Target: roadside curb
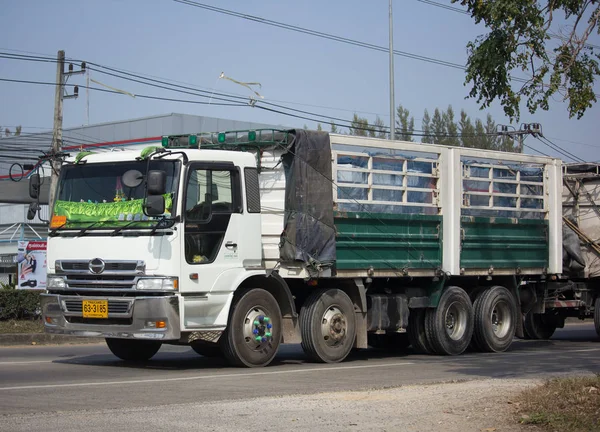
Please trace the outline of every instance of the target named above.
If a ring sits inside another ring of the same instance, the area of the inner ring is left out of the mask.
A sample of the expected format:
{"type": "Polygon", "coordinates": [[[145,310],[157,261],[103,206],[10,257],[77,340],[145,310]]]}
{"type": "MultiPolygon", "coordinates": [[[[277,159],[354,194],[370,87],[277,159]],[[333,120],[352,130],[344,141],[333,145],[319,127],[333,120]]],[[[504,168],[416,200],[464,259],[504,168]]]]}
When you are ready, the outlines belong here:
{"type": "Polygon", "coordinates": [[[104,342],[104,338],[79,337],[71,336],[59,335],[44,333],[12,333],[10,334],[0,334],[0,346],[23,345],[38,345],[61,344],[87,344],[104,342]]]}

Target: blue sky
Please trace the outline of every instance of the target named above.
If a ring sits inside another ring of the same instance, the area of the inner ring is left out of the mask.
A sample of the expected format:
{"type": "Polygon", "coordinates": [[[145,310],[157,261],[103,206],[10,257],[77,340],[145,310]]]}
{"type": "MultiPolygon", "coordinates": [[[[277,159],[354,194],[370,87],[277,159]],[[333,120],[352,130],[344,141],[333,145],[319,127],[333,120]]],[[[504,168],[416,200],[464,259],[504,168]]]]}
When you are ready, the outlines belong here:
{"type": "MultiPolygon", "coordinates": [[[[239,81],[258,81],[265,99],[295,108],[350,119],[354,110],[372,121],[377,113],[389,125],[388,54],[292,32],[166,0],[5,0],[1,2],[3,23],[0,29],[0,52],[8,49],[54,56],[59,49],[65,49],[67,57],[84,59],[104,65],[227,93],[249,96],[252,92],[229,81],[217,79],[221,72],[239,81]]],[[[330,0],[326,1],[252,0],[203,0],[207,4],[384,46],[388,44],[388,0],[330,0]]],[[[394,0],[394,49],[462,64],[466,61],[466,43],[486,31],[482,26],[475,26],[470,17],[412,0],[394,0]]],[[[498,103],[483,112],[472,98],[465,100],[470,87],[464,87],[464,71],[395,56],[395,100],[409,109],[415,118],[416,128],[420,130],[423,110],[452,105],[458,116],[462,107],[473,117],[484,118],[488,111],[498,123],[508,123],[498,103]]],[[[219,107],[150,100],[90,91],[90,124],[175,112],[302,127],[316,127],[315,123],[247,107],[219,107]]],[[[599,160],[598,124],[599,106],[589,109],[582,120],[569,119],[565,104],[557,100],[548,111],[531,115],[523,107],[521,122],[541,122],[546,137],[585,160],[599,160]]],[[[49,87],[0,82],[0,126],[23,125],[25,133],[52,127],[54,89],[49,87]]],[[[51,63],[37,63],[0,59],[0,77],[54,82],[57,67],[51,63]]],[[[132,93],[188,99],[195,98],[91,72],[91,78],[132,93]]],[[[86,124],[86,95],[83,89],[79,99],[64,101],[64,128],[86,124]]],[[[530,136],[525,143],[552,156],[558,154],[530,136]]],[[[85,77],[75,75],[69,82],[85,85],[85,77]]],[[[597,44],[600,40],[596,35],[591,41],[597,44]]]]}

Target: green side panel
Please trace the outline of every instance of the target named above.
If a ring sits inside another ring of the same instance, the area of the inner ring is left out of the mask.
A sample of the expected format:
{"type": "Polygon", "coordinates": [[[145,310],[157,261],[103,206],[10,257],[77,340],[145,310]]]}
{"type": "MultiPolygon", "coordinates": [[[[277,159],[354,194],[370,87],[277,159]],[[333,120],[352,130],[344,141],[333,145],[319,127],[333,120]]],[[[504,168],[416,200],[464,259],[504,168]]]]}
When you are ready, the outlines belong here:
{"type": "Polygon", "coordinates": [[[487,269],[491,267],[498,268],[539,268],[548,266],[549,254],[549,249],[547,237],[548,227],[547,220],[531,220],[507,218],[461,217],[461,250],[460,267],[467,269],[487,269]]]}
{"type": "Polygon", "coordinates": [[[410,215],[372,214],[337,212],[333,215],[336,229],[336,267],[341,270],[366,269],[372,267],[377,270],[397,270],[414,268],[423,269],[434,269],[442,266],[442,220],[441,216],[409,214],[410,215]]]}

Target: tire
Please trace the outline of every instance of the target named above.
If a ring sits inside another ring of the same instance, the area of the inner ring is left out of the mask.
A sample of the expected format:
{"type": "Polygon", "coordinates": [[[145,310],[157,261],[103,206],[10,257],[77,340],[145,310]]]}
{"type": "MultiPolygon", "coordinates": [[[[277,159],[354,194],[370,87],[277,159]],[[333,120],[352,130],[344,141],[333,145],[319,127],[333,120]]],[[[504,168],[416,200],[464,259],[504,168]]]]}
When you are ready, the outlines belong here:
{"type": "Polygon", "coordinates": [[[594,324],[597,335],[600,336],[600,297],[599,297],[595,299],[594,316],[594,324]]]}
{"type": "Polygon", "coordinates": [[[373,349],[394,353],[405,351],[410,345],[410,341],[407,333],[392,333],[380,334],[368,333],[368,343],[373,349]]]}
{"type": "Polygon", "coordinates": [[[226,359],[231,365],[241,367],[261,367],[266,366],[272,361],[276,354],[282,338],[282,317],[279,305],[273,296],[264,289],[255,288],[244,291],[235,301],[231,311],[228,325],[220,340],[220,347],[226,359]]]}
{"type": "Polygon", "coordinates": [[[310,295],[302,307],[300,313],[300,327],[302,340],[301,345],[306,355],[312,360],[317,362],[334,363],[343,361],[351,351],[354,345],[356,336],[356,330],[354,306],[348,295],[339,289],[330,288],[317,290],[310,295]]]}
{"type": "Polygon", "coordinates": [[[223,352],[221,348],[217,343],[213,343],[201,341],[196,341],[190,345],[193,350],[198,354],[205,357],[215,358],[224,357],[223,352]]]}
{"type": "Polygon", "coordinates": [[[528,312],[525,317],[524,324],[525,331],[530,339],[544,340],[549,339],[552,337],[557,327],[556,320],[542,314],[535,314],[531,312],[528,312]]]}
{"type": "Polygon", "coordinates": [[[482,292],[477,297],[473,306],[474,312],[474,323],[473,340],[476,346],[480,351],[487,352],[503,352],[507,350],[511,344],[516,331],[517,320],[520,316],[517,311],[517,307],[514,297],[510,291],[504,287],[500,286],[494,286],[482,292]]]}
{"type": "Polygon", "coordinates": [[[432,354],[433,350],[427,338],[425,327],[425,319],[426,309],[411,309],[409,316],[409,324],[407,330],[410,343],[414,351],[419,354],[432,354]]]}
{"type": "Polygon", "coordinates": [[[125,361],[138,362],[146,361],[153,357],[159,350],[161,346],[161,342],[140,340],[121,339],[113,338],[105,338],[107,345],[111,352],[117,357],[125,361]]]}
{"type": "Polygon", "coordinates": [[[447,288],[442,295],[437,308],[427,310],[425,318],[425,329],[427,337],[434,352],[440,355],[458,355],[463,353],[469,345],[472,340],[474,316],[472,304],[469,296],[461,287],[452,286],[447,288]]]}

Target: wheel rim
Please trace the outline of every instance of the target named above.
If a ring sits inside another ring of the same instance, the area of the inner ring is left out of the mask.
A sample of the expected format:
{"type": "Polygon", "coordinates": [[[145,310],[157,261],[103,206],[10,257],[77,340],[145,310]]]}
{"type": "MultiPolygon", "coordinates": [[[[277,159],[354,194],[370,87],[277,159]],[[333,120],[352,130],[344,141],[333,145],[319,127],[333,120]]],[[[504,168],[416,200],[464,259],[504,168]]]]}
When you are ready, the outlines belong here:
{"type": "Polygon", "coordinates": [[[512,324],[512,317],[510,312],[510,308],[507,302],[503,301],[498,301],[493,307],[490,314],[490,318],[494,334],[499,338],[505,337],[509,332],[511,328],[512,324]]]}
{"type": "Polygon", "coordinates": [[[464,335],[466,331],[467,323],[467,314],[463,307],[457,302],[453,302],[455,303],[450,304],[446,311],[445,316],[445,326],[447,334],[451,339],[456,340],[460,340],[464,335]]]}
{"type": "Polygon", "coordinates": [[[338,306],[330,306],[324,313],[321,322],[321,330],[323,339],[328,346],[336,346],[342,344],[346,337],[347,331],[347,318],[338,306]]]}
{"type": "Polygon", "coordinates": [[[247,313],[244,320],[243,333],[246,344],[253,350],[259,350],[269,343],[273,340],[272,330],[273,326],[272,321],[267,311],[260,307],[257,306],[250,309],[247,313]]]}

